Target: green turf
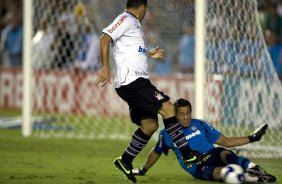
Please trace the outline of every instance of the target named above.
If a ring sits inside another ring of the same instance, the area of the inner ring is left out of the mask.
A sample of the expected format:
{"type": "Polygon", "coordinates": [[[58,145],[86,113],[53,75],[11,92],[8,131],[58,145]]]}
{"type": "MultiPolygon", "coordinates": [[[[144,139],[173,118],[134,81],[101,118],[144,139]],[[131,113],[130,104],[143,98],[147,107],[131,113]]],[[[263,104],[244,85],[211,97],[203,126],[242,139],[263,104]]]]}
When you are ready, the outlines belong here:
{"type": "Polygon", "coordinates": [[[4,109],[0,108],[0,118],[3,117],[7,117],[20,116],[21,115],[21,111],[20,110],[12,109],[4,109]]]}
{"type": "MultiPolygon", "coordinates": [[[[0,183],[9,184],[52,184],[56,183],[61,184],[95,184],[126,183],[121,173],[114,168],[112,163],[114,158],[120,155],[128,144],[127,141],[84,140],[62,139],[50,139],[28,138],[21,138],[19,129],[0,129],[0,183]]],[[[172,151],[168,157],[163,156],[157,164],[148,172],[147,176],[137,178],[139,183],[180,184],[210,183],[207,182],[195,180],[180,168],[172,151]]],[[[277,176],[278,183],[282,181],[282,159],[256,159],[255,162],[260,164],[271,173],[277,176]]],[[[140,167],[145,160],[148,152],[152,146],[152,142],[140,154],[133,164],[140,167]]]]}

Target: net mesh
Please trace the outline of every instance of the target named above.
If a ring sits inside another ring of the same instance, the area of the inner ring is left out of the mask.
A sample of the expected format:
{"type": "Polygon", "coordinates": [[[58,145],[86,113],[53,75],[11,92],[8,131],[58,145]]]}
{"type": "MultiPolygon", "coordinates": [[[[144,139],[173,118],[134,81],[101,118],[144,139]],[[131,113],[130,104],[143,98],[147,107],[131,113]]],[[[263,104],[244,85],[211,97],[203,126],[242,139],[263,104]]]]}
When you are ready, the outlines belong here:
{"type": "Polygon", "coordinates": [[[205,40],[206,52],[206,69],[207,87],[205,91],[206,95],[206,103],[215,111],[209,111],[206,107],[205,118],[216,124],[226,135],[233,136],[237,136],[248,135],[252,129],[259,126],[263,123],[268,123],[270,128],[263,140],[257,143],[247,145],[242,147],[243,153],[253,156],[282,156],[281,143],[275,140],[281,139],[282,111],[281,107],[282,93],[282,88],[267,50],[259,23],[256,8],[257,6],[256,1],[240,1],[207,1],[206,19],[206,36],[205,40]],[[222,97],[218,100],[211,100],[208,95],[214,92],[222,97]],[[211,85],[212,81],[218,81],[221,85],[211,85]]]}
{"type": "MultiPolygon", "coordinates": [[[[111,23],[117,15],[124,11],[125,0],[51,0],[34,0],[34,31],[32,61],[34,70],[33,75],[33,135],[41,137],[65,137],[95,139],[128,139],[136,128],[130,121],[127,105],[116,94],[112,85],[100,88],[94,84],[99,66],[99,38],[102,29],[111,23]]],[[[238,149],[242,150],[242,155],[267,157],[282,156],[282,146],[280,141],[282,125],[282,89],[268,54],[258,21],[256,1],[234,0],[208,0],[206,6],[205,23],[205,68],[206,72],[205,95],[205,108],[204,119],[212,124],[227,136],[238,136],[249,135],[256,127],[265,122],[269,124],[269,129],[262,141],[238,149]]],[[[161,90],[168,94],[173,101],[179,98],[188,98],[195,106],[194,95],[194,56],[195,38],[194,34],[195,18],[195,2],[191,0],[150,0],[147,13],[142,25],[147,41],[147,47],[151,48],[159,45],[166,50],[166,57],[164,61],[149,62],[149,68],[153,83],[161,90]]]]}

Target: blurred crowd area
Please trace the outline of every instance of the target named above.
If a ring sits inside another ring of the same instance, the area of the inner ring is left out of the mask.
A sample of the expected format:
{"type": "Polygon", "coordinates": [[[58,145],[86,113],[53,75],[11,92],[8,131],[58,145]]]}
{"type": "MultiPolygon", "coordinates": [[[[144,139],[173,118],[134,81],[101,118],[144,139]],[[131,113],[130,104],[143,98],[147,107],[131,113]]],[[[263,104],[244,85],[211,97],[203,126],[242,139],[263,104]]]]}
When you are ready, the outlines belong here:
{"type": "MultiPolygon", "coordinates": [[[[79,68],[93,71],[100,69],[99,54],[99,37],[103,28],[110,24],[124,9],[125,0],[34,0],[32,53],[32,64],[34,68],[62,69],[67,68],[79,68]]],[[[267,47],[265,49],[263,41],[257,41],[259,29],[250,27],[249,24],[256,24],[246,13],[249,7],[242,0],[230,1],[229,5],[221,6],[224,0],[219,0],[207,5],[214,12],[208,17],[207,30],[207,48],[206,56],[209,66],[209,72],[222,74],[226,73],[231,74],[238,71],[250,74],[250,70],[258,70],[256,60],[267,60],[268,55],[261,50],[268,49],[273,65],[280,78],[282,78],[282,0],[258,0],[259,19],[267,47]],[[237,18],[225,20],[223,16],[231,16],[235,13],[241,13],[237,18]],[[247,36],[243,38],[237,38],[242,32],[247,36]],[[228,6],[234,7],[233,13],[228,10],[228,6]]],[[[194,0],[163,0],[162,4],[156,0],[150,0],[150,6],[143,24],[149,49],[158,45],[167,51],[167,57],[164,61],[150,62],[149,66],[150,72],[160,75],[168,75],[172,73],[193,74],[194,70],[194,50],[195,46],[194,21],[194,0]],[[161,11],[165,8],[166,12],[161,11]]],[[[18,67],[22,66],[23,48],[23,0],[0,0],[0,30],[1,34],[0,51],[0,66],[13,66],[18,67]]],[[[265,66],[260,63],[260,67],[265,66]]]]}
{"type": "Polygon", "coordinates": [[[281,81],[282,79],[282,0],[258,0],[258,5],[259,17],[261,25],[261,26],[270,56],[274,65],[275,69],[281,81]]]}

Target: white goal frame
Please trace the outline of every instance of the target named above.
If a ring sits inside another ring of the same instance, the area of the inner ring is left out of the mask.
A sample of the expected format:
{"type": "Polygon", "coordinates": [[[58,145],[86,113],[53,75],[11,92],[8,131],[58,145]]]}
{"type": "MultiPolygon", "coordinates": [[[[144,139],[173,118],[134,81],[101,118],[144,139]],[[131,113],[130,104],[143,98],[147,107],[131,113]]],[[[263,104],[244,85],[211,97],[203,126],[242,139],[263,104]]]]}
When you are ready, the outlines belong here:
{"type": "Polygon", "coordinates": [[[23,39],[24,37],[23,56],[23,95],[22,116],[22,134],[25,138],[26,137],[30,136],[32,132],[31,111],[32,107],[31,92],[31,79],[32,74],[31,57],[31,52],[32,30],[32,17],[33,11],[32,4],[32,0],[25,0],[24,3],[24,34],[23,39]]]}

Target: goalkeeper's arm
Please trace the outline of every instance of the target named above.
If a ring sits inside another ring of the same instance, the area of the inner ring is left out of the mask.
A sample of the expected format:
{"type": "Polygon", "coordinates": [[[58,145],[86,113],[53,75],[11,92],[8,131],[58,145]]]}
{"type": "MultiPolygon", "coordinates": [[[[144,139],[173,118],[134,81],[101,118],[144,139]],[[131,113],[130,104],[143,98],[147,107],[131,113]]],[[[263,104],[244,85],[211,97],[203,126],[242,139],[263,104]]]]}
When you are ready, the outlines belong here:
{"type": "Polygon", "coordinates": [[[136,168],[132,170],[133,174],[136,175],[142,176],[145,175],[148,170],[158,161],[161,156],[161,154],[159,154],[153,149],[150,153],[144,166],[140,168],[136,168]]]}
{"type": "Polygon", "coordinates": [[[254,131],[252,135],[248,136],[250,142],[252,142],[259,141],[264,134],[265,134],[268,127],[268,124],[265,123],[263,124],[258,128],[254,131]]]}
{"type": "Polygon", "coordinates": [[[257,141],[259,141],[264,134],[265,134],[268,127],[267,123],[263,124],[254,131],[250,136],[240,137],[225,137],[223,134],[221,135],[220,136],[216,142],[216,144],[226,147],[231,147],[240,146],[257,141]]]}

